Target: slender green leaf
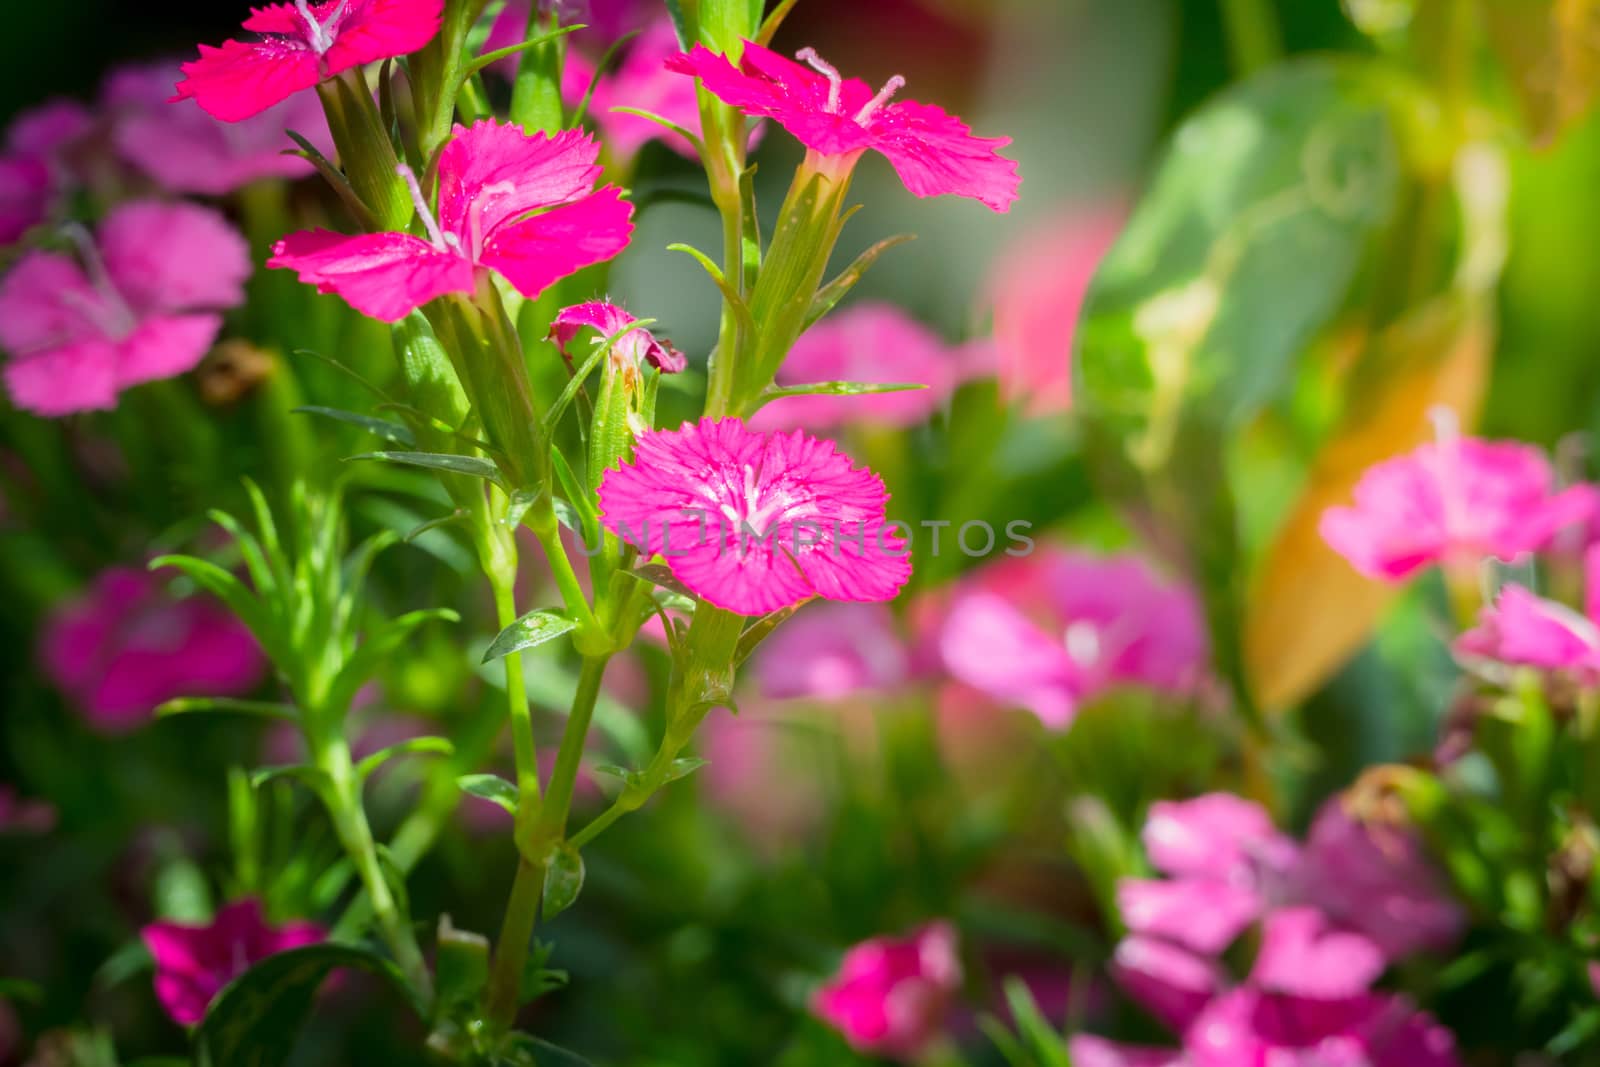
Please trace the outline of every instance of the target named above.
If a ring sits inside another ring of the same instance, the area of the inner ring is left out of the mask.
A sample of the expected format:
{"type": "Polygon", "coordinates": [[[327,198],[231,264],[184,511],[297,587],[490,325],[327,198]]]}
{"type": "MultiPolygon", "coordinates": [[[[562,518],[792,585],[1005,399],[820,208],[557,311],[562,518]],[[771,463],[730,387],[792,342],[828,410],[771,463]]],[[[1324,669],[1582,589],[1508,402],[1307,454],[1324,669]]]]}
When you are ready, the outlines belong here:
{"type": "Polygon", "coordinates": [[[546,643],[576,629],[576,623],[555,610],[538,610],[526,614],[505,628],[484,653],[483,659],[485,663],[546,643]]]}
{"type": "Polygon", "coordinates": [[[471,796],[496,803],[508,812],[514,814],[518,806],[518,790],[514,784],[494,774],[470,774],[456,778],[457,785],[464,792],[471,796]]]}
{"type": "Polygon", "coordinates": [[[502,488],[508,488],[497,465],[486,458],[437,453],[380,451],[348,457],[351,461],[364,460],[377,460],[483,478],[502,488]]]}
{"type": "Polygon", "coordinates": [[[414,433],[406,426],[354,412],[319,406],[303,406],[295,409],[293,413],[315,415],[358,427],[406,449],[415,449],[417,443],[414,433]]]}
{"type": "Polygon", "coordinates": [[[734,661],[736,665],[744,663],[755,650],[777,627],[790,618],[815,597],[810,597],[799,602],[762,617],[748,627],[741,635],[737,647],[734,661]]]}
{"type": "Polygon", "coordinates": [[[298,710],[291,704],[238,699],[197,697],[172,699],[158,706],[154,713],[157,718],[194,714],[213,713],[239,714],[270,718],[292,722],[298,721],[298,710]]]}
{"type": "Polygon", "coordinates": [[[803,328],[808,329],[832,310],[859,282],[865,274],[884,253],[895,247],[915,240],[915,235],[902,234],[889,237],[876,243],[861,254],[838,276],[818,291],[807,314],[803,328]]]}
{"type": "Polygon", "coordinates": [[[358,762],[355,769],[358,778],[365,779],[385,763],[394,757],[411,754],[434,754],[448,757],[454,755],[454,745],[448,740],[441,737],[428,736],[410,739],[384,748],[365,757],[358,762]]]}

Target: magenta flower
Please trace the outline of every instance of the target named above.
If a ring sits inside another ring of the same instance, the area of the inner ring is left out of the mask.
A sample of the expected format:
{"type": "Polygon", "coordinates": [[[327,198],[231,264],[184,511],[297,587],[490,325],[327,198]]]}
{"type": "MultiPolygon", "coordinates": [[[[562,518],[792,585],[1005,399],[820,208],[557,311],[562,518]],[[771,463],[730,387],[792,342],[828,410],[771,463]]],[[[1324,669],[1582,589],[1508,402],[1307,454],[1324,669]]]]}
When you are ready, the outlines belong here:
{"type": "Polygon", "coordinates": [[[823,320],[802,335],[778,372],[778,386],[791,386],[830,381],[923,384],[927,389],[853,396],[800,395],[770,402],[751,419],[756,427],[826,431],[854,422],[902,427],[920,424],[943,408],[974,362],[964,347],[946,345],[936,333],[893,305],[867,302],[855,305],[823,320]]]}
{"type": "Polygon", "coordinates": [[[257,180],[273,178],[299,179],[315,172],[309,162],[285,152],[295,146],[285,134],[290,129],[306,138],[325,155],[333,155],[332,140],[320,102],[313,93],[298,93],[249,118],[229,124],[212,117],[192,101],[168,102],[175,68],[161,63],[121,68],[109,75],[101,95],[105,111],[112,116],[112,141],[119,156],[171,192],[207,195],[225,195],[257,180]]]}
{"type": "Polygon", "coordinates": [[[15,404],[46,417],[114,407],[118,393],[136,384],[173,376],[192,369],[211,347],[224,324],[220,311],[243,302],[243,283],[251,273],[248,246],[219,213],[195,205],[137,201],[120,205],[102,222],[94,239],[80,233],[81,263],[63,254],[33,251],[24,256],[0,284],[0,344],[12,355],[3,375],[15,404]]]}
{"type": "Polygon", "coordinates": [[[1418,952],[1447,950],[1459,939],[1467,917],[1452,897],[1439,871],[1428,861],[1415,834],[1408,827],[1355,818],[1339,798],[1327,801],[1315,819],[1307,837],[1300,876],[1300,898],[1317,907],[1343,927],[1366,936],[1389,960],[1398,960],[1418,952]]]}
{"type": "Polygon", "coordinates": [[[1141,834],[1152,865],[1170,879],[1122,879],[1116,890],[1123,921],[1131,933],[1162,938],[1209,956],[1220,952],[1285,893],[1288,877],[1300,858],[1297,844],[1276,829],[1265,811],[1257,805],[1227,793],[1213,793],[1185,801],[1153,803],[1141,834]]]}
{"type": "Polygon", "coordinates": [[[814,994],[812,1012],[841,1032],[855,1050],[902,1060],[916,1059],[939,1034],[962,977],[954,929],[946,923],[932,923],[904,939],[875,938],[848,950],[835,977],[814,994]]]}
{"type": "Polygon", "coordinates": [[[1239,1067],[1246,1064],[1291,1067],[1460,1067],[1452,1034],[1430,1016],[1417,1010],[1403,998],[1379,993],[1331,1001],[1271,995],[1250,987],[1242,987],[1217,999],[1194,1023],[1186,1038],[1186,1067],[1239,1067]]]}
{"type": "Polygon", "coordinates": [[[475,292],[480,272],[497,272],[527,298],[534,299],[556,280],[617,255],[629,242],[632,209],[615,187],[593,188],[600,171],[597,145],[581,131],[528,135],[515,125],[485,119],[468,128],[457,126],[438,163],[439,207],[437,218],[427,206],[413,176],[406,172],[428,237],[393,232],[347,236],[323,230],[297,232],[279,241],[267,266],[297,270],[300,279],[326,293],[337,293],[363,315],[393,323],[429,301],[447,294],[475,292]]]}
{"type": "Polygon", "coordinates": [[[1331,508],[1322,515],[1320,530],[1323,538],[1364,576],[1398,583],[1431,564],[1472,565],[1489,556],[1511,562],[1543,548],[1564,527],[1590,518],[1592,496],[1581,488],[1554,492],[1551,468],[1541,451],[1521,443],[1488,441],[1445,432],[1438,442],[1425,444],[1409,454],[1384,461],[1366,471],[1354,490],[1355,506],[1331,508]]]}
{"type": "Polygon", "coordinates": [[[81,105],[71,100],[55,100],[18,115],[7,132],[4,154],[0,154],[0,245],[13,243],[29,230],[45,220],[54,204],[71,181],[69,170],[62,157],[66,149],[88,133],[94,123],[91,114],[81,105]]]}
{"type": "Polygon", "coordinates": [[[97,730],[119,734],[143,724],[158,705],[181,696],[238,696],[250,692],[259,682],[266,666],[264,656],[248,630],[225,608],[205,598],[171,599],[159,578],[141,570],[114,568],[101,573],[82,596],[58,608],[44,625],[40,651],[42,670],[83,713],[97,730]]]}
{"type": "Polygon", "coordinates": [[[164,921],[145,925],[140,934],[155,961],[155,991],[163,1007],[176,1024],[194,1026],[203,1019],[208,1006],[221,990],[259,961],[277,953],[324,941],[326,930],[312,922],[293,922],[276,928],[265,921],[259,900],[246,897],[219,910],[210,924],[200,925],[164,921]]]}
{"type": "Polygon", "coordinates": [[[328,0],[315,4],[297,0],[254,10],[242,28],[260,37],[251,41],[228,40],[220,47],[199,46],[200,58],[185,64],[173,100],[193,99],[211,116],[230,123],[247,119],[330,77],[375,61],[407,55],[426,46],[440,29],[444,0],[328,0]]]}
{"type": "Polygon", "coordinates": [[[1226,988],[1224,970],[1215,960],[1159,938],[1131,935],[1119,941],[1111,961],[1111,972],[1120,987],[1154,1017],[1175,1032],[1182,1033],[1213,999],[1226,988]]]}
{"type": "MultiPolygon", "coordinates": [[[[562,309],[553,320],[550,335],[570,362],[582,364],[583,360],[575,358],[567,348],[582,329],[589,328],[596,333],[596,345],[626,329],[638,320],[616,305],[604,302],[591,302],[562,309]]],[[[611,358],[626,366],[641,367],[647,364],[665,373],[679,373],[687,368],[687,357],[665,340],[657,340],[649,330],[638,327],[621,336],[612,347],[611,358]]]]}
{"type": "Polygon", "coordinates": [[[1201,608],[1190,590],[1163,582],[1138,558],[1131,556],[1095,557],[1048,547],[1030,556],[993,563],[956,590],[939,637],[939,651],[948,674],[996,700],[1028,709],[1050,728],[1065,728],[1083,702],[1118,686],[1135,685],[1178,695],[1193,695],[1206,677],[1208,648],[1201,608]]]}
{"type": "Polygon", "coordinates": [[[1483,608],[1477,626],[1458,637],[1453,649],[1463,661],[1501,665],[1564,673],[1582,685],[1600,684],[1600,544],[1590,546],[1585,553],[1586,603],[1582,614],[1558,602],[1541,597],[1513,582],[1502,588],[1494,603],[1483,608]]]}
{"type": "Polygon", "coordinates": [[[1068,1043],[1070,1062],[1076,1067],[1186,1067],[1188,1062],[1184,1054],[1179,1050],[1131,1046],[1117,1043],[1087,1034],[1079,1034],[1071,1037],[1068,1043]]]}
{"type": "Polygon", "coordinates": [[[997,154],[1010,139],[976,138],[968,126],[935,106],[892,99],[905,83],[897,75],[878,93],[859,79],[845,79],[808,47],[797,55],[811,66],[801,66],[757,44],[746,42],[739,68],[702,45],[669,60],[667,69],[699,78],[708,91],[748,115],[772,118],[808,147],[812,169],[838,174],[848,173],[866,150],[873,149],[886,156],[909,191],[919,197],[954,195],[975,199],[998,212],[1007,212],[1020,184],[1016,163],[997,154]]]}
{"type": "Polygon", "coordinates": [[[754,673],[762,696],[777,700],[798,699],[828,702],[841,700],[859,693],[890,690],[910,678],[908,653],[897,633],[892,613],[880,604],[823,604],[806,606],[761,645],[754,664],[754,673]]]}
{"type": "Polygon", "coordinates": [[[740,419],[706,419],[673,431],[654,431],[637,439],[634,461],[605,472],[599,490],[605,526],[646,553],[663,555],[674,575],[699,597],[718,607],[744,615],[765,614],[815,596],[844,601],[891,600],[910,577],[909,548],[884,515],[888,495],[879,477],[856,467],[829,442],[797,432],[788,435],[754,433],[740,419]]]}

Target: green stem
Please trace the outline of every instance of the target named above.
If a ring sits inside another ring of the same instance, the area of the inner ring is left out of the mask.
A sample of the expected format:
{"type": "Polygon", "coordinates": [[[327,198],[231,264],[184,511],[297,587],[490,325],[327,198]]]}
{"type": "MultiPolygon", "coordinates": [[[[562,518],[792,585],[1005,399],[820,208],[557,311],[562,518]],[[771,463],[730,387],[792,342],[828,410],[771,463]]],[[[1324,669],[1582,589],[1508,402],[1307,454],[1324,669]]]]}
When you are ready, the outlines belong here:
{"type": "Polygon", "coordinates": [[[317,764],[327,777],[326,801],[337,836],[355,866],[382,934],[403,973],[425,1001],[432,998],[431,977],[411,928],[400,912],[383,873],[373,836],[361,801],[361,786],[355,775],[348,745],[340,738],[318,748],[317,764]]]}
{"type": "Polygon", "coordinates": [[[521,1001],[521,981],[543,891],[544,867],[521,856],[492,963],[487,1002],[488,1021],[495,1034],[502,1034],[510,1029],[521,1001]]]}
{"type": "Polygon", "coordinates": [[[552,499],[546,494],[530,510],[525,523],[534,533],[544,551],[567,613],[577,622],[579,628],[575,637],[580,653],[587,654],[610,648],[609,638],[590,605],[562,541],[552,499]]]}
{"type": "Polygon", "coordinates": [[[1231,57],[1238,77],[1245,77],[1277,61],[1284,52],[1279,22],[1271,0],[1221,0],[1222,13],[1226,28],[1231,57]]]}
{"type": "MultiPolygon", "coordinates": [[[[522,655],[519,651],[505,657],[507,708],[513,739],[515,764],[519,796],[528,796],[535,805],[541,800],[536,744],[524,674],[522,655]]],[[[518,617],[514,591],[516,567],[514,560],[510,568],[494,567],[488,573],[494,595],[498,625],[503,630],[515,622],[518,617]]]]}
{"type": "Polygon", "coordinates": [[[540,830],[539,841],[549,843],[564,838],[574,790],[587,736],[610,655],[584,657],[577,687],[550,782],[548,802],[541,808],[538,823],[540,830]]]}

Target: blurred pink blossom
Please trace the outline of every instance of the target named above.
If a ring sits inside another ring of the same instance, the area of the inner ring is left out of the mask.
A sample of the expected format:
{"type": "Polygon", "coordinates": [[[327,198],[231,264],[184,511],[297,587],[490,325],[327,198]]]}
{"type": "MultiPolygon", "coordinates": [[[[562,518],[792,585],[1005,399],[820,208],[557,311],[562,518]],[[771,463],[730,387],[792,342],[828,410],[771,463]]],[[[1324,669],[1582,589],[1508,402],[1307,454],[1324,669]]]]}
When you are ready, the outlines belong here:
{"type": "Polygon", "coordinates": [[[902,1060],[915,1060],[940,1033],[962,978],[954,928],[943,922],[930,924],[904,939],[874,938],[848,950],[835,976],[815,993],[811,1008],[820,1018],[837,1028],[857,1051],[902,1060]]]}
{"type": "Polygon", "coordinates": [[[816,603],[802,608],[759,647],[752,670],[762,695],[773,700],[801,699],[827,701],[839,700],[861,692],[893,689],[909,678],[908,654],[898,634],[892,613],[882,604],[816,603]]]}
{"type": "Polygon", "coordinates": [[[48,417],[115,406],[119,392],[134,385],[180,374],[195,367],[213,344],[223,325],[221,311],[240,304],[251,267],[248,246],[220,214],[201,206],[147,201],[125,202],[104,219],[93,239],[81,233],[80,261],[57,252],[29,251],[0,282],[0,342],[12,356],[3,375],[16,406],[48,417]]]}
{"type": "Polygon", "coordinates": [[[1397,583],[1432,565],[1475,565],[1487,556],[1513,562],[1545,547],[1563,527],[1590,520],[1594,497],[1584,488],[1555,491],[1553,474],[1544,453],[1534,447],[1514,442],[1488,441],[1444,432],[1439,440],[1368,468],[1354,489],[1354,506],[1329,508],[1321,518],[1322,537],[1363,576],[1397,583]]]}
{"type": "Polygon", "coordinates": [[[211,1001],[230,982],[259,961],[282,951],[324,941],[327,932],[317,924],[296,921],[277,928],[266,923],[259,900],[247,897],[222,908],[208,925],[161,922],[145,925],[140,934],[155,961],[156,971],[154,980],[157,996],[169,1016],[180,1025],[191,1026],[200,1023],[211,1001]]]}
{"type": "Polygon", "coordinates": [[[1002,252],[995,265],[989,285],[989,300],[994,310],[994,343],[1001,396],[1006,402],[1019,405],[1029,416],[1044,416],[1069,411],[1072,398],[1072,351],[1079,315],[1096,269],[1122,228],[1125,214],[1118,207],[1077,210],[1033,226],[1002,252]]]}
{"type": "Polygon", "coordinates": [[[1477,626],[1461,635],[1453,646],[1461,660],[1564,673],[1583,685],[1600,683],[1600,543],[1591,544],[1584,552],[1585,605],[1583,614],[1557,601],[1540,597],[1522,585],[1508,582],[1492,603],[1482,608],[1477,626]]]}
{"type": "Polygon", "coordinates": [[[808,147],[810,167],[842,178],[869,148],[885,155],[913,196],[955,195],[977,200],[997,212],[1006,212],[1015,200],[1020,180],[1015,162],[998,154],[1010,138],[980,139],[962,121],[934,106],[894,98],[905,82],[897,75],[880,91],[855,78],[845,79],[808,47],[797,54],[808,65],[801,65],[757,44],[746,41],[739,67],[702,45],[668,61],[668,69],[698,78],[706,90],[749,116],[772,118],[808,147]]]}
{"type": "Polygon", "coordinates": [[[237,696],[250,692],[262,678],[266,660],[250,632],[224,607],[204,597],[172,598],[161,579],[142,570],[115,567],[101,573],[81,596],[57,608],[45,624],[39,653],[44,671],[98,731],[122,733],[144,724],[158,705],[181,696],[237,696]]]}
{"type": "Polygon", "coordinates": [[[71,100],[53,100],[18,115],[7,131],[4,150],[0,155],[0,245],[13,243],[27,231],[45,220],[54,204],[72,179],[63,157],[66,148],[90,131],[94,121],[86,108],[71,100]]]}
{"type": "Polygon", "coordinates": [[[183,80],[177,84],[175,100],[193,99],[211,116],[231,123],[255,116],[299,92],[352,68],[418,51],[439,32],[445,0],[325,0],[316,4],[295,0],[254,9],[241,27],[253,36],[250,40],[229,39],[221,47],[199,46],[200,58],[182,65],[183,80]]]}
{"type": "Polygon", "coordinates": [[[424,201],[413,175],[413,196],[429,236],[390,232],[349,236],[322,230],[294,232],[278,242],[267,266],[295,270],[301,281],[342,297],[362,315],[393,323],[440,295],[475,292],[480,274],[499,273],[522,295],[532,300],[559,279],[621,253],[632,231],[632,208],[613,185],[596,190],[598,146],[581,131],[527,135],[518,126],[491,119],[456,127],[438,162],[439,195],[437,216],[424,201]]]}
{"type": "Polygon", "coordinates": [[[603,522],[614,534],[635,540],[644,552],[664,555],[674,575],[704,601],[743,615],[763,615],[816,596],[841,601],[891,600],[910,577],[911,563],[903,542],[886,521],[887,493],[879,476],[857,467],[831,443],[804,434],[756,434],[742,420],[707,418],[674,431],[656,430],[637,439],[634,460],[606,471],[599,488],[603,522]]]}
{"type": "Polygon", "coordinates": [[[1133,685],[1178,695],[1193,694],[1207,677],[1208,644],[1200,604],[1187,588],[1162,581],[1141,559],[1131,556],[1100,557],[1047,547],[1025,557],[1002,560],[983,568],[956,589],[937,640],[944,667],[952,677],[1000,701],[1029,709],[1049,728],[1066,728],[1083,702],[1118,686],[1133,685]]]}
{"type": "Polygon", "coordinates": [[[309,161],[284,153],[296,147],[285,132],[290,129],[304,137],[326,157],[335,151],[322,107],[315,93],[300,92],[245,120],[230,124],[210,116],[192,101],[168,102],[178,73],[176,66],[159,63],[119,68],[108,77],[100,95],[104,111],[112,117],[112,139],[119,156],[167,189],[179,193],[223,195],[262,178],[302,178],[315,172],[309,161]]]}
{"type": "Polygon", "coordinates": [[[838,381],[884,384],[895,383],[923,385],[924,389],[852,396],[803,395],[783,398],[765,405],[752,419],[752,424],[763,429],[803,428],[815,432],[826,432],[853,422],[901,427],[919,424],[941,409],[978,360],[973,353],[987,345],[947,345],[938,334],[893,305],[865,301],[827,317],[803,334],[779,371],[777,384],[784,387],[838,381]]]}
{"type": "Polygon", "coordinates": [[[1467,917],[1450,895],[1443,877],[1425,855],[1413,829],[1354,817],[1340,797],[1325,803],[1310,828],[1303,853],[1298,896],[1347,929],[1363,934],[1390,960],[1400,960],[1417,952],[1448,950],[1462,935],[1467,917]]]}

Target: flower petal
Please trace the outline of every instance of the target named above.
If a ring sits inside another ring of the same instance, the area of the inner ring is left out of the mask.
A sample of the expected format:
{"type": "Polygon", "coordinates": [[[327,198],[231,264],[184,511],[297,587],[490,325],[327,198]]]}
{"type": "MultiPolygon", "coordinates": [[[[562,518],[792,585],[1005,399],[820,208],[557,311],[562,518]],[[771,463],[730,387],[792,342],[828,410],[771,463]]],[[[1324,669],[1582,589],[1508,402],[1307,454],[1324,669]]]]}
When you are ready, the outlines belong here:
{"type": "Polygon", "coordinates": [[[64,255],[30,250],[0,281],[0,342],[14,358],[99,336],[85,309],[98,307],[102,302],[76,262],[64,255]]]}
{"type": "Polygon", "coordinates": [[[999,213],[1006,213],[1017,197],[1020,180],[1017,162],[1000,156],[998,150],[1011,143],[1009,138],[977,138],[965,123],[936,106],[901,100],[878,111],[869,122],[874,147],[888,158],[910,192],[919,197],[954,195],[975,199],[999,213]]]}
{"type": "Polygon", "coordinates": [[[472,292],[475,288],[472,264],[452,252],[441,252],[420,238],[408,234],[382,233],[351,237],[322,230],[293,233],[278,242],[267,267],[297,270],[301,282],[316,285],[321,293],[337,293],[359,312],[384,322],[396,322],[425,303],[450,292],[472,292]]]}
{"type": "Polygon", "coordinates": [[[119,344],[116,383],[119,390],[141,383],[163,379],[187,372],[199,364],[214,343],[223,325],[221,316],[213,314],[191,314],[175,316],[154,316],[141,322],[134,332],[119,344]]]}
{"type": "Polygon", "coordinates": [[[583,130],[571,130],[552,136],[540,133],[530,135],[514,124],[483,119],[470,127],[457,126],[440,156],[439,218],[442,229],[462,239],[464,249],[483,247],[499,228],[534,210],[571,202],[590,193],[601,172],[598,144],[583,130]]]}
{"type": "Polygon", "coordinates": [[[251,272],[250,250],[244,238],[216,211],[192,204],[134,200],[115,209],[99,228],[98,243],[109,277],[136,314],[230,308],[244,302],[243,287],[251,272]]]}
{"type": "Polygon", "coordinates": [[[118,351],[113,344],[102,339],[90,338],[14,360],[4,367],[4,378],[8,391],[17,407],[44,416],[53,417],[91,410],[108,410],[116,407],[118,351]]]}
{"type": "Polygon", "coordinates": [[[303,42],[281,36],[255,42],[227,41],[220,47],[200,46],[200,58],[182,65],[183,79],[177,85],[174,101],[193,98],[208,114],[222,121],[235,122],[254,116],[300,91],[317,85],[323,76],[318,56],[303,42]]]}
{"type": "Polygon", "coordinates": [[[589,266],[611,259],[627,247],[632,231],[632,204],[622,200],[620,189],[609,187],[522,221],[501,226],[485,244],[478,262],[504,276],[523,296],[533,300],[556,281],[589,266]]]}
{"type": "MultiPolygon", "coordinates": [[[[443,0],[353,0],[332,27],[334,41],[324,58],[328,76],[336,75],[347,69],[390,58],[408,55],[422,49],[438,34],[442,22],[443,0]]],[[[320,17],[326,20],[332,5],[324,3],[320,17]]]]}

